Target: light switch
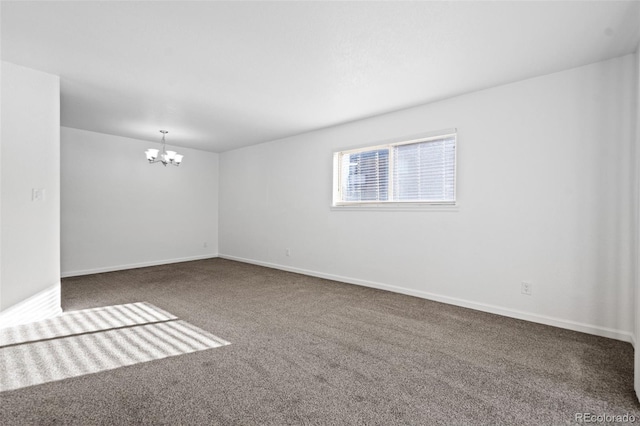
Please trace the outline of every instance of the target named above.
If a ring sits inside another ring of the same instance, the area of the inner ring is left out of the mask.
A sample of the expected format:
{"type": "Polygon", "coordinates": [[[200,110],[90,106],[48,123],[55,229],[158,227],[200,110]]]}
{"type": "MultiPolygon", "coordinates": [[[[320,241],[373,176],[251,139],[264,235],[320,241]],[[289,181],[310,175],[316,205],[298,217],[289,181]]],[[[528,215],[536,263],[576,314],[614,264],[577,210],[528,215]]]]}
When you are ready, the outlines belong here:
{"type": "Polygon", "coordinates": [[[33,188],[32,191],[32,201],[44,201],[45,190],[42,188],[33,188]]]}

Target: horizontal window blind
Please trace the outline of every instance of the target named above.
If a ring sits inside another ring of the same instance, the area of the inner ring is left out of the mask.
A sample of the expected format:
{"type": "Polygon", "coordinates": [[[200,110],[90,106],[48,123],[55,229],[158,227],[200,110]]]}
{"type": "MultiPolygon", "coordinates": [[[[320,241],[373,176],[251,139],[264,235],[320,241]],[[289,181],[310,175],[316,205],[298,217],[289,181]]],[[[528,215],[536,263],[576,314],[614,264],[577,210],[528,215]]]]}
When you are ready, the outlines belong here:
{"type": "Polygon", "coordinates": [[[455,175],[455,138],[450,138],[396,146],[392,148],[394,152],[393,177],[393,200],[398,201],[422,201],[426,202],[443,201],[454,201],[455,175]]]}
{"type": "Polygon", "coordinates": [[[336,153],[336,162],[338,181],[337,193],[334,193],[334,200],[339,204],[374,203],[398,202],[455,203],[456,144],[456,134],[449,134],[439,137],[432,137],[419,140],[392,144],[336,153]]]}
{"type": "Polygon", "coordinates": [[[389,149],[382,149],[378,150],[368,151],[342,155],[342,168],[341,175],[345,178],[342,183],[342,192],[344,201],[384,201],[388,200],[388,187],[389,175],[388,171],[389,163],[389,149]]]}

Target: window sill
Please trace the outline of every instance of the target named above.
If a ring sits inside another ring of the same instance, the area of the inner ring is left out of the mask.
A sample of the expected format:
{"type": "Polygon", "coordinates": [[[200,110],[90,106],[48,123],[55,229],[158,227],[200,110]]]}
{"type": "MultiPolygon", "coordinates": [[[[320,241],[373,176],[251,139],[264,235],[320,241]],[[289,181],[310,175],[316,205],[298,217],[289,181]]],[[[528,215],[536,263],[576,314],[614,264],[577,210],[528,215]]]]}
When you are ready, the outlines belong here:
{"type": "Polygon", "coordinates": [[[361,204],[335,205],[330,206],[330,211],[409,211],[432,212],[459,212],[459,204],[439,204],[417,203],[385,203],[383,204],[367,203],[361,204]]]}

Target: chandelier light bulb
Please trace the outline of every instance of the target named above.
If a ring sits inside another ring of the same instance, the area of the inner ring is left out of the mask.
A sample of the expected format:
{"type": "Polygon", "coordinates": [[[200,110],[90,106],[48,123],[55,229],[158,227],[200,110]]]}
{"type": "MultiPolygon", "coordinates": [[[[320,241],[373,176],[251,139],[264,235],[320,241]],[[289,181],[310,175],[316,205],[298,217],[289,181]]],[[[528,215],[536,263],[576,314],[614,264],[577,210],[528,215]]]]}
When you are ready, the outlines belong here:
{"type": "Polygon", "coordinates": [[[152,161],[156,159],[159,151],[158,149],[147,149],[145,152],[147,159],[147,160],[152,161]]]}

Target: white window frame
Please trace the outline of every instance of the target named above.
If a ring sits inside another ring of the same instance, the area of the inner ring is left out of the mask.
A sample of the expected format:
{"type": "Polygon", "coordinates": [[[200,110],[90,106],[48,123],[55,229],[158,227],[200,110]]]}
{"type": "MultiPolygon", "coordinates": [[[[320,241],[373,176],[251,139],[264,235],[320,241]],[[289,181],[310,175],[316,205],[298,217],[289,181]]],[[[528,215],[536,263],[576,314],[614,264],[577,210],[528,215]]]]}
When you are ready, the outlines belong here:
{"type": "Polygon", "coordinates": [[[424,209],[442,211],[457,211],[457,155],[458,145],[457,130],[455,128],[397,139],[384,143],[380,143],[359,148],[337,151],[333,153],[333,167],[332,210],[360,210],[364,209],[387,210],[419,210],[424,209]],[[454,164],[453,201],[415,201],[409,200],[405,201],[393,200],[393,173],[391,168],[393,163],[393,147],[398,146],[426,142],[451,137],[455,138],[454,151],[454,164]],[[360,152],[375,151],[382,149],[389,149],[389,177],[388,188],[390,200],[386,201],[377,200],[369,201],[341,201],[341,189],[342,174],[341,159],[343,155],[355,154],[360,152]]]}

